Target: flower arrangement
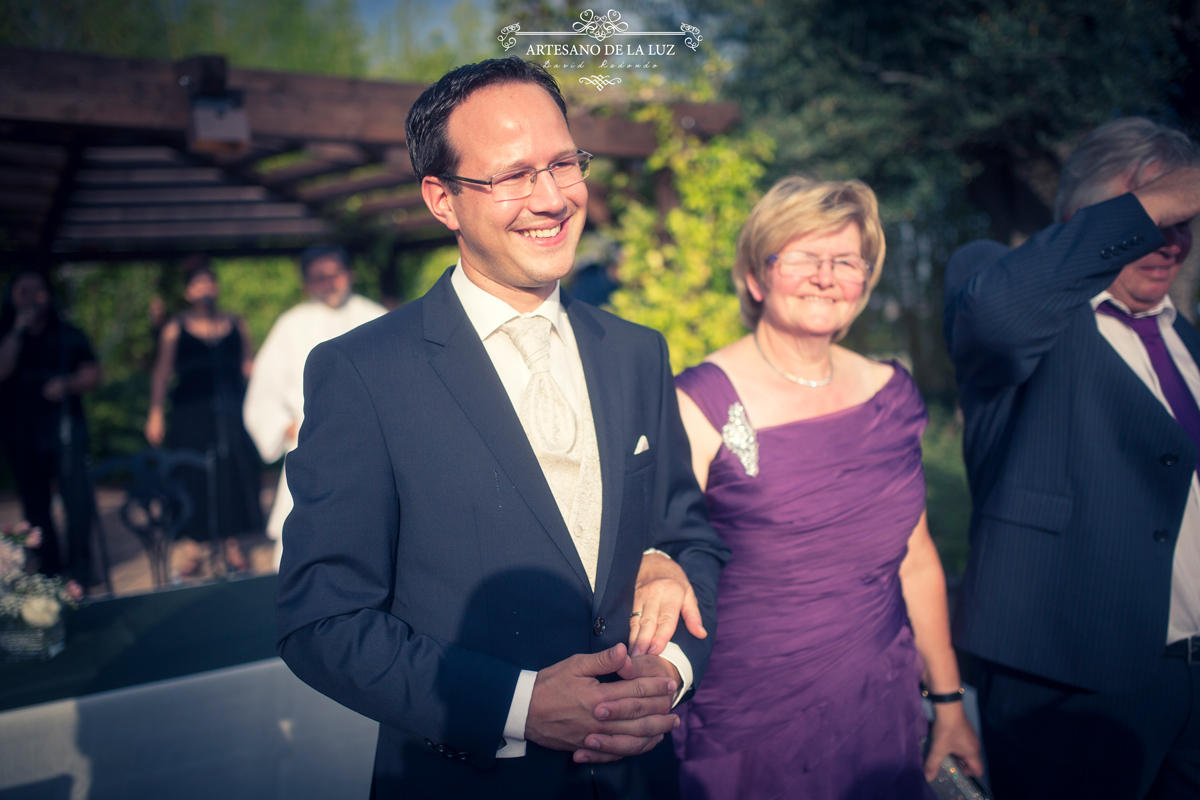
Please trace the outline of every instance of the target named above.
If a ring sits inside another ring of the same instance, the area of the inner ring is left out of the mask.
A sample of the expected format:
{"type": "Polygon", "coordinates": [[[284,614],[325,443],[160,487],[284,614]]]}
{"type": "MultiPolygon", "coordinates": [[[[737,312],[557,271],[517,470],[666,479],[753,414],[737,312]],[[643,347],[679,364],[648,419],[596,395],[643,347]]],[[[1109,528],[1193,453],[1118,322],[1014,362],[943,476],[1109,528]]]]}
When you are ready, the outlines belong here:
{"type": "Polygon", "coordinates": [[[81,587],[73,581],[66,581],[60,577],[49,577],[39,574],[26,574],[26,550],[40,546],[42,532],[26,522],[0,525],[0,620],[22,623],[30,629],[50,629],[59,622],[63,607],[75,608],[83,593],[81,587]]]}

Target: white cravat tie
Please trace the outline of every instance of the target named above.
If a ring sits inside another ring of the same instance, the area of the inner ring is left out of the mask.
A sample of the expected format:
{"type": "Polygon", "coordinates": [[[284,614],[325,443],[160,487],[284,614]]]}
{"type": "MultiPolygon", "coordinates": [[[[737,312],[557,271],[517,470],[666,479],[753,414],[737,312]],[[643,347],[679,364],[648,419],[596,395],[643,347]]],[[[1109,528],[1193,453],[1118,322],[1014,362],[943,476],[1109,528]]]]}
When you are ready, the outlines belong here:
{"type": "MultiPolygon", "coordinates": [[[[502,326],[529,368],[531,375],[522,396],[518,415],[541,463],[543,452],[553,456],[562,456],[571,452],[577,436],[577,423],[576,416],[562,390],[552,376],[549,369],[551,322],[543,316],[513,318],[502,326]]],[[[559,505],[563,508],[565,517],[571,498],[567,496],[565,505],[560,499],[559,505]]],[[[578,459],[574,459],[573,472],[578,470],[578,459]]]]}

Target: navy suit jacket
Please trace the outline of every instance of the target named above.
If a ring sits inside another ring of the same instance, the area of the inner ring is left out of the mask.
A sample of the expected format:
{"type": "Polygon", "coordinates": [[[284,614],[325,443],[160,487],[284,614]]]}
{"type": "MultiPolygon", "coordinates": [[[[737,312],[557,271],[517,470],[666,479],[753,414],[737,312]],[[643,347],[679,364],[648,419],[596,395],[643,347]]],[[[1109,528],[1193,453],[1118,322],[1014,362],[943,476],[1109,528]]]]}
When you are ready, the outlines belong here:
{"type": "MultiPolygon", "coordinates": [[[[964,450],[973,503],[970,554],[953,626],[955,646],[981,658],[1063,683],[1095,691],[1128,691],[1143,681],[1162,656],[1168,620],[1173,553],[1197,457],[1196,447],[1180,426],[1099,332],[1089,300],[1108,287],[1123,267],[1164,245],[1163,237],[1132,194],[1080,210],[1068,223],[1049,226],[1016,250],[988,241],[971,243],[954,254],[946,271],[944,332],[956,371],[965,423],[964,450]]],[[[1200,336],[1181,315],[1174,326],[1196,360],[1200,363],[1200,336]]]]}
{"type": "Polygon", "coordinates": [[[574,654],[598,652],[628,639],[635,581],[644,548],[667,551],[686,571],[697,593],[709,638],[697,641],[681,625],[674,637],[701,680],[714,638],[716,584],[728,552],[708,523],[703,498],[691,470],[689,443],[680,420],[666,345],[661,335],[562,295],[577,341],[594,417],[603,481],[603,508],[595,592],[501,380],[451,286],[448,271],[425,297],[312,350],[305,369],[305,421],[286,468],[295,506],[286,523],[277,597],[279,654],[300,678],[329,697],[381,723],[373,795],[381,797],[521,797],[588,796],[593,773],[602,793],[648,797],[675,780],[668,739],[652,753],[610,765],[575,766],[569,753],[547,750],[531,742],[523,759],[495,759],[519,672],[545,668],[574,654]],[[644,434],[650,450],[633,452],[644,434]]]}

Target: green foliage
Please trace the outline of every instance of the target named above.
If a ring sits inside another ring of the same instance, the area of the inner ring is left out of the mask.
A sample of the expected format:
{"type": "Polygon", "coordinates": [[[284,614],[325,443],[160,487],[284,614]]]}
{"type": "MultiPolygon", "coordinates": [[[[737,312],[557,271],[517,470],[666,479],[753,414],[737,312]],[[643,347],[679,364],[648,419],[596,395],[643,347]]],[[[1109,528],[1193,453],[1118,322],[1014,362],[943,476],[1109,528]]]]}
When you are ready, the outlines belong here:
{"type": "Polygon", "coordinates": [[[496,48],[477,6],[468,0],[459,0],[451,11],[452,34],[449,41],[440,29],[433,32],[427,41],[421,41],[416,35],[419,23],[428,10],[412,0],[397,0],[394,10],[384,16],[368,43],[371,77],[418,82],[434,82],[452,68],[496,56],[496,48]]]}
{"type": "Polygon", "coordinates": [[[117,0],[8,0],[0,6],[0,43],[25,47],[174,60],[200,53],[225,55],[233,66],[354,76],[366,74],[367,63],[362,32],[353,0],[117,0]]]}
{"type": "Polygon", "coordinates": [[[822,179],[861,178],[878,193],[889,244],[887,264],[872,304],[852,329],[847,345],[858,349],[909,353],[923,393],[947,398],[953,396],[953,376],[940,336],[941,283],[945,261],[958,245],[984,234],[1016,243],[1048,223],[1060,163],[1081,134],[1121,113],[1171,116],[1171,83],[1184,65],[1173,33],[1175,6],[1168,0],[1129,3],[1116,0],[969,0],[921,0],[900,4],[883,0],[760,0],[734,5],[714,0],[683,0],[686,8],[737,61],[723,94],[743,105],[751,127],[772,137],[779,145],[769,178],[800,172],[822,179]]]}
{"type": "Polygon", "coordinates": [[[64,302],[66,318],[86,332],[104,373],[103,386],[84,397],[90,430],[92,451],[99,456],[136,452],[146,446],[142,431],[149,404],[149,377],[155,350],[153,326],[148,310],[157,290],[159,267],[151,264],[135,263],[115,268],[91,264],[65,266],[59,273],[60,300],[64,302]]]}
{"type": "MultiPolygon", "coordinates": [[[[60,270],[56,281],[66,318],[86,332],[105,375],[101,388],[85,396],[93,453],[99,458],[136,452],[147,446],[142,431],[148,410],[150,377],[156,350],[155,332],[149,311],[153,300],[161,295],[168,315],[186,307],[180,295],[182,288],[178,269],[152,264],[134,263],[113,265],[69,265],[60,270]]],[[[294,259],[278,257],[257,259],[223,259],[213,263],[220,284],[222,309],[245,317],[254,345],[260,345],[280,313],[303,299],[303,287],[294,259]]]]}
{"type": "MultiPolygon", "coordinates": [[[[760,196],[759,187],[772,151],[772,142],[759,134],[744,138],[717,137],[706,143],[683,133],[673,124],[668,108],[651,105],[637,118],[656,123],[660,146],[646,164],[647,172],[666,170],[679,196],[679,205],[662,217],[641,198],[613,199],[621,214],[615,235],[622,248],[621,278],[624,286],[611,297],[612,309],[623,317],[661,331],[669,342],[673,369],[678,372],[743,334],[730,272],[733,262],[737,235],[751,208],[760,196]]],[[[628,188],[627,178],[619,174],[613,178],[615,188],[628,188]]]]}
{"type": "Polygon", "coordinates": [[[254,346],[260,346],[277,318],[285,311],[305,299],[303,284],[295,259],[283,257],[220,259],[213,262],[220,288],[220,304],[224,310],[244,317],[254,346]]]}
{"type": "Polygon", "coordinates": [[[992,148],[1001,148],[1018,157],[1055,156],[1087,129],[1119,113],[1156,113],[1166,108],[1166,88],[1181,60],[1170,29],[1168,1],[1129,3],[1112,0],[1066,0],[1049,4],[1032,0],[923,0],[902,5],[879,0],[854,3],[820,0],[763,0],[752,4],[721,7],[727,33],[749,45],[731,90],[768,131],[780,134],[779,164],[785,169],[814,168],[825,174],[865,179],[882,192],[893,214],[927,206],[947,188],[977,175],[992,148]]]}
{"type": "Polygon", "coordinates": [[[457,246],[447,246],[422,254],[414,265],[414,278],[408,292],[407,298],[411,300],[416,299],[424,295],[441,277],[448,267],[452,266],[459,260],[459,252],[457,246]]]}
{"type": "Polygon", "coordinates": [[[922,439],[923,463],[927,487],[927,506],[929,527],[946,572],[950,575],[961,575],[965,568],[969,546],[968,537],[971,509],[971,502],[962,455],[962,426],[954,412],[939,404],[932,404],[929,409],[930,421],[922,439]]]}

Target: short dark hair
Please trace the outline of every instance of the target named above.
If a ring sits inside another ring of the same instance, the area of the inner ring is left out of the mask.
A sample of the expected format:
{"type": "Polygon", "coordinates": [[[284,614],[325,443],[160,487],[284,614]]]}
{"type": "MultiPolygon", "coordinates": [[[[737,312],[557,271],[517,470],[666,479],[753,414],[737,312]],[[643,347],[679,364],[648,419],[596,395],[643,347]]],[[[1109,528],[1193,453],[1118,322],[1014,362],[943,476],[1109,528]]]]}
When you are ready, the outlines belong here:
{"type": "MultiPolygon", "coordinates": [[[[457,171],[460,154],[454,151],[446,133],[447,122],[452,112],[473,93],[488,86],[507,83],[533,83],[546,90],[567,120],[566,103],[556,81],[544,67],[515,57],[490,59],[456,68],[445,75],[435,84],[424,91],[410,109],[405,122],[407,145],[412,165],[418,180],[430,176],[439,178],[457,171]]],[[[456,193],[460,190],[455,181],[447,181],[449,190],[456,193]]]]}
{"type": "Polygon", "coordinates": [[[183,264],[184,274],[184,287],[188,286],[196,277],[202,274],[206,274],[211,278],[216,279],[216,274],[212,267],[208,256],[200,253],[195,253],[190,255],[185,259],[183,264]]]}
{"type": "Polygon", "coordinates": [[[17,283],[26,278],[36,278],[47,291],[50,297],[49,307],[47,311],[47,322],[51,325],[58,325],[59,319],[53,289],[47,275],[44,271],[35,268],[25,267],[18,270],[4,289],[0,306],[0,334],[6,333],[12,329],[15,322],[15,307],[13,301],[13,291],[17,283]]]}
{"type": "Polygon", "coordinates": [[[331,258],[338,261],[348,272],[350,268],[350,258],[346,249],[338,245],[328,244],[320,244],[311,246],[303,251],[300,256],[300,268],[303,279],[307,280],[309,267],[318,261],[331,258]]]}

